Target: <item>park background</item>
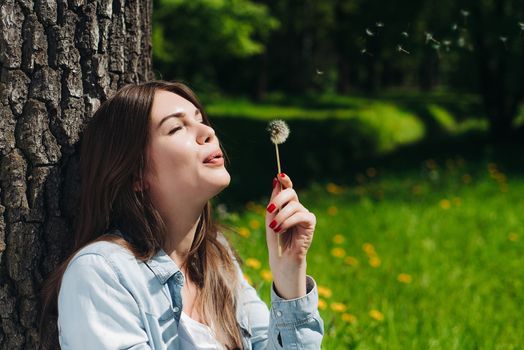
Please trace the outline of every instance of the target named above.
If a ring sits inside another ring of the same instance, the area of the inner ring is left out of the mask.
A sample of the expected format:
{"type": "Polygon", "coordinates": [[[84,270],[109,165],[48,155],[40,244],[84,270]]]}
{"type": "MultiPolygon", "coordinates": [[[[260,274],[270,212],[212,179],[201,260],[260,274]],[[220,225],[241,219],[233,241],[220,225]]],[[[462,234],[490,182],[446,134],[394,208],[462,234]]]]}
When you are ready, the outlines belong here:
{"type": "Polygon", "coordinates": [[[290,1],[204,1],[156,0],[153,13],[153,68],[157,78],[182,80],[190,85],[201,97],[227,153],[232,180],[230,187],[215,199],[218,219],[233,227],[230,236],[244,261],[245,276],[268,303],[271,279],[265,247],[264,214],[276,169],[276,154],[265,130],[268,120],[283,119],[290,125],[290,137],[280,148],[283,171],[290,175],[302,202],[317,215],[317,231],[308,259],[308,273],[314,276],[319,286],[321,316],[325,322],[324,349],[516,349],[524,346],[523,235],[524,143],[524,3],[517,1],[290,1]]]}
{"type": "MultiPolygon", "coordinates": [[[[317,215],[317,228],[308,259],[308,272],[318,282],[321,314],[325,323],[324,349],[516,349],[524,348],[524,259],[523,255],[524,123],[524,2],[520,0],[395,0],[255,1],[233,0],[1,0],[0,13],[0,350],[37,349],[42,343],[37,333],[43,281],[71,251],[80,192],[79,152],[82,132],[96,109],[121,86],[157,78],[185,81],[201,98],[227,154],[232,181],[229,187],[213,199],[216,217],[231,228],[227,232],[244,261],[245,276],[268,303],[271,278],[267,259],[263,220],[276,168],[275,150],[265,129],[269,120],[280,118],[288,122],[292,133],[280,148],[283,171],[291,176],[302,203],[317,215]]],[[[56,349],[56,322],[49,320],[46,335],[49,349],[56,349]]],[[[101,179],[110,188],[123,179],[101,179]]]]}

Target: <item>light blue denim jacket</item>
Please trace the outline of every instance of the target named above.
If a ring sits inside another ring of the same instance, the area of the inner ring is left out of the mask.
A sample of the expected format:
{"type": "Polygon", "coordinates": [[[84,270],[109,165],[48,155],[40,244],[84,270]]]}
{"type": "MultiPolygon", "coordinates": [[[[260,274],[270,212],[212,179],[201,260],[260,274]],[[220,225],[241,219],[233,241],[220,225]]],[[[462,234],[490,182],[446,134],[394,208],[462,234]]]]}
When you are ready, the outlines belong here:
{"type": "MultiPolygon", "coordinates": [[[[104,241],[89,244],[74,255],[64,274],[58,298],[58,329],[61,348],[65,350],[98,349],[150,349],[155,350],[180,349],[177,329],[182,309],[181,289],[184,282],[184,276],[174,261],[161,249],[155,256],[145,263],[137,259],[126,249],[115,243],[104,241]]],[[[244,349],[320,349],[324,331],[324,324],[318,312],[318,295],[315,280],[307,275],[307,294],[303,297],[286,301],[276,294],[273,284],[271,290],[271,311],[259,297],[255,289],[247,283],[238,264],[235,260],[241,283],[236,311],[237,321],[241,329],[244,349]]],[[[116,234],[122,235],[117,229],[116,234]]]]}

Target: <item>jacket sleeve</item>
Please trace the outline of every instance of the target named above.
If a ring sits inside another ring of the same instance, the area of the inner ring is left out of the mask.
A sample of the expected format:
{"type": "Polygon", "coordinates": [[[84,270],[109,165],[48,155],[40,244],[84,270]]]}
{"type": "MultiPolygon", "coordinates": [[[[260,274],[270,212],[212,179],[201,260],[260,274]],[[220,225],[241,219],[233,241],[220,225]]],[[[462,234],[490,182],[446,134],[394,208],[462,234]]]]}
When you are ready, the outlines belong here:
{"type": "Polygon", "coordinates": [[[117,349],[150,350],[147,334],[143,327],[137,303],[131,294],[119,281],[116,271],[102,255],[90,253],[75,257],[70,263],[63,277],[58,298],[58,324],[60,345],[62,350],[103,349],[117,349]]]}
{"type": "Polygon", "coordinates": [[[241,275],[241,299],[247,316],[251,331],[251,341],[253,350],[274,349],[320,349],[324,331],[324,325],[318,311],[318,294],[315,280],[310,276],[306,277],[307,294],[299,298],[288,300],[283,299],[276,294],[274,283],[271,287],[271,309],[261,300],[256,291],[242,276],[240,266],[235,262],[241,275]]]}

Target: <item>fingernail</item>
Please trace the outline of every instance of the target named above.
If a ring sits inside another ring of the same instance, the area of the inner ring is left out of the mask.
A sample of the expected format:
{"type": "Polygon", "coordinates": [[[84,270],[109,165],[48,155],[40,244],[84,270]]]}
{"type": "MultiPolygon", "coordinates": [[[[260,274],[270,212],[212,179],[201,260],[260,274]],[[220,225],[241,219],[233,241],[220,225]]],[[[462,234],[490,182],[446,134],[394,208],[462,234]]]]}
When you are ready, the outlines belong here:
{"type": "Polygon", "coordinates": [[[280,173],[280,175],[283,179],[286,175],[285,173],[280,173]]]}
{"type": "Polygon", "coordinates": [[[272,203],[267,207],[267,211],[270,213],[271,213],[275,210],[276,206],[272,203]]]}
{"type": "Polygon", "coordinates": [[[270,224],[269,226],[272,230],[277,224],[277,223],[274,219],[270,224]]]}
{"type": "Polygon", "coordinates": [[[278,181],[276,178],[273,178],[273,188],[274,188],[278,181]]]}
{"type": "Polygon", "coordinates": [[[281,225],[280,225],[275,229],[274,230],[275,232],[279,232],[281,229],[281,225]]]}

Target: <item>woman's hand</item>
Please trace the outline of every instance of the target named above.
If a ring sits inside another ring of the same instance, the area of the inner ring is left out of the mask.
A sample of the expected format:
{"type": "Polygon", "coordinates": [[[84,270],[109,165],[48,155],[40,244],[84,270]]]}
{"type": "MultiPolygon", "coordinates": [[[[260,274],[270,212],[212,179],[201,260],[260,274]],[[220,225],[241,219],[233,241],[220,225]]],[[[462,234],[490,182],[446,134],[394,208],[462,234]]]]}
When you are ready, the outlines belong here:
{"type": "Polygon", "coordinates": [[[306,295],[306,255],[312,241],[317,218],[299,202],[297,194],[293,188],[291,179],[286,175],[282,173],[277,175],[266,213],[266,236],[269,253],[269,260],[276,288],[280,296],[287,299],[300,297],[306,295]],[[279,235],[283,235],[282,240],[282,256],[278,257],[277,239],[279,235]],[[282,183],[282,191],[278,183],[282,183]]]}

